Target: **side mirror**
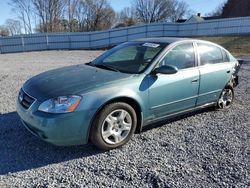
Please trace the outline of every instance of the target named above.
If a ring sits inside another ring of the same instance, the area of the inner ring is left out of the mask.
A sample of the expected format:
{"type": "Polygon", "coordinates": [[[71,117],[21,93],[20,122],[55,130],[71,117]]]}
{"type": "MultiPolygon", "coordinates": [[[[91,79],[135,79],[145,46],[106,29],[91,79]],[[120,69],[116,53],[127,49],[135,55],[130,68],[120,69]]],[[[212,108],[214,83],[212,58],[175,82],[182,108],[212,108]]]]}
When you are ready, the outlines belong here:
{"type": "Polygon", "coordinates": [[[176,66],[170,65],[164,65],[159,67],[155,69],[154,69],[152,73],[156,75],[156,74],[160,73],[161,74],[174,74],[178,72],[178,68],[176,66]]]}

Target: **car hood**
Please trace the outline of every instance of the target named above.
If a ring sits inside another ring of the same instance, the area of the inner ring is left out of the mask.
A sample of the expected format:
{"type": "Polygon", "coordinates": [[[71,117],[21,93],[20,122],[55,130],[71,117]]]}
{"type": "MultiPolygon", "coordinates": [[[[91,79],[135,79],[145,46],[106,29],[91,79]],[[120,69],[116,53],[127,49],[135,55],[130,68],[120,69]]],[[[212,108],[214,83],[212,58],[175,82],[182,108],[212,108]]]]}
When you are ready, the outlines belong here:
{"type": "Polygon", "coordinates": [[[109,70],[102,69],[90,66],[84,65],[75,65],[73,66],[65,67],[45,72],[38,75],[28,80],[23,86],[24,91],[38,100],[43,101],[54,97],[72,95],[77,95],[95,88],[116,82],[120,82],[122,79],[126,79],[132,76],[129,74],[122,73],[109,70]]]}

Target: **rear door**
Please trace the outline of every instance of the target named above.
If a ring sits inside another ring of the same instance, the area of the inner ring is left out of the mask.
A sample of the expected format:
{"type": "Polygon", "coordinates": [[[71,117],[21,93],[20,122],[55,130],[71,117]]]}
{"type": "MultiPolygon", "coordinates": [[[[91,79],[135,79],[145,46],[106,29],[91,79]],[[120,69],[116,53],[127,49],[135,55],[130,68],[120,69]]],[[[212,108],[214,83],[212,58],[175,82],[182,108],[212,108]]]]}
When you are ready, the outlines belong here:
{"type": "Polygon", "coordinates": [[[178,45],[170,50],[160,62],[157,67],[167,64],[176,66],[178,68],[178,72],[175,74],[158,74],[155,76],[151,76],[151,82],[152,84],[149,90],[149,101],[150,109],[154,115],[154,118],[160,118],[170,114],[191,108],[195,107],[196,102],[198,94],[199,82],[199,71],[197,66],[195,66],[195,54],[194,47],[192,42],[187,42],[178,45]]]}
{"type": "Polygon", "coordinates": [[[200,66],[199,65],[200,75],[200,81],[199,96],[197,101],[197,105],[202,105],[207,103],[216,102],[218,99],[222,90],[229,81],[230,81],[232,72],[232,63],[230,63],[228,58],[227,55],[223,49],[215,45],[209,43],[205,43],[199,42],[201,43],[197,43],[197,49],[199,58],[199,62],[200,66]]]}

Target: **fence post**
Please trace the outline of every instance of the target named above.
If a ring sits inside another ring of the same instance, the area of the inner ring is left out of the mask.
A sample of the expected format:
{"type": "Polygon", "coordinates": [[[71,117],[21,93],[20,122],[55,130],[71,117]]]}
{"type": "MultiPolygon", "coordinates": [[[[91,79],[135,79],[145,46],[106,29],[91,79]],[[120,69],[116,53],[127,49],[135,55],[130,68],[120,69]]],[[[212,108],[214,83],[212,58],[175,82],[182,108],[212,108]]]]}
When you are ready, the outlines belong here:
{"type": "Polygon", "coordinates": [[[126,43],[128,41],[128,37],[129,33],[128,32],[128,28],[126,28],[126,43]]]}
{"type": "Polygon", "coordinates": [[[72,34],[69,32],[67,32],[68,40],[69,45],[68,43],[68,45],[69,49],[67,50],[72,50],[71,39],[70,35],[72,34]]]}
{"type": "Polygon", "coordinates": [[[164,35],[164,26],[165,22],[163,22],[162,25],[162,38],[164,35]]]}
{"type": "Polygon", "coordinates": [[[108,30],[108,35],[109,39],[108,44],[108,49],[110,46],[111,41],[110,43],[111,39],[110,41],[111,34],[110,36],[110,30],[108,30]]]}
{"type": "Polygon", "coordinates": [[[22,49],[23,53],[24,51],[24,47],[25,43],[24,45],[24,39],[22,35],[21,37],[22,49]]]}
{"type": "Polygon", "coordinates": [[[0,37],[0,54],[2,54],[2,37],[0,37]]]}
{"type": "Polygon", "coordinates": [[[92,34],[88,33],[89,44],[89,48],[92,49],[91,44],[91,35],[92,34]]]}
{"type": "Polygon", "coordinates": [[[48,33],[45,34],[46,40],[47,51],[49,48],[49,44],[48,33]]]}
{"type": "Polygon", "coordinates": [[[240,26],[242,25],[243,19],[241,18],[239,22],[237,23],[239,23],[238,27],[238,31],[237,35],[239,36],[241,32],[240,29],[241,31],[241,27],[240,26]]]}

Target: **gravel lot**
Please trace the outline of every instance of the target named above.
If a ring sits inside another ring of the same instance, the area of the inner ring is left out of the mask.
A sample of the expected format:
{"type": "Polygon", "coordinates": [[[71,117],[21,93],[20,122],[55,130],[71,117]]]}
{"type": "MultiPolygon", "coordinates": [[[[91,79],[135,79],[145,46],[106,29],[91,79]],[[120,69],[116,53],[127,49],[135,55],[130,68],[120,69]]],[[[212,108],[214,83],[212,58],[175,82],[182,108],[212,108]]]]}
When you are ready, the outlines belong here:
{"type": "Polygon", "coordinates": [[[27,79],[41,72],[58,67],[88,62],[103,51],[50,51],[48,52],[38,52],[7,54],[0,54],[0,187],[131,187],[250,187],[250,64],[244,64],[240,72],[240,83],[235,92],[236,98],[232,108],[222,111],[205,110],[170,121],[166,123],[148,128],[140,134],[136,134],[130,142],[122,148],[106,152],[101,152],[90,144],[84,146],[64,147],[56,147],[41,141],[25,130],[20,121],[15,111],[15,99],[20,88],[27,79]]]}

